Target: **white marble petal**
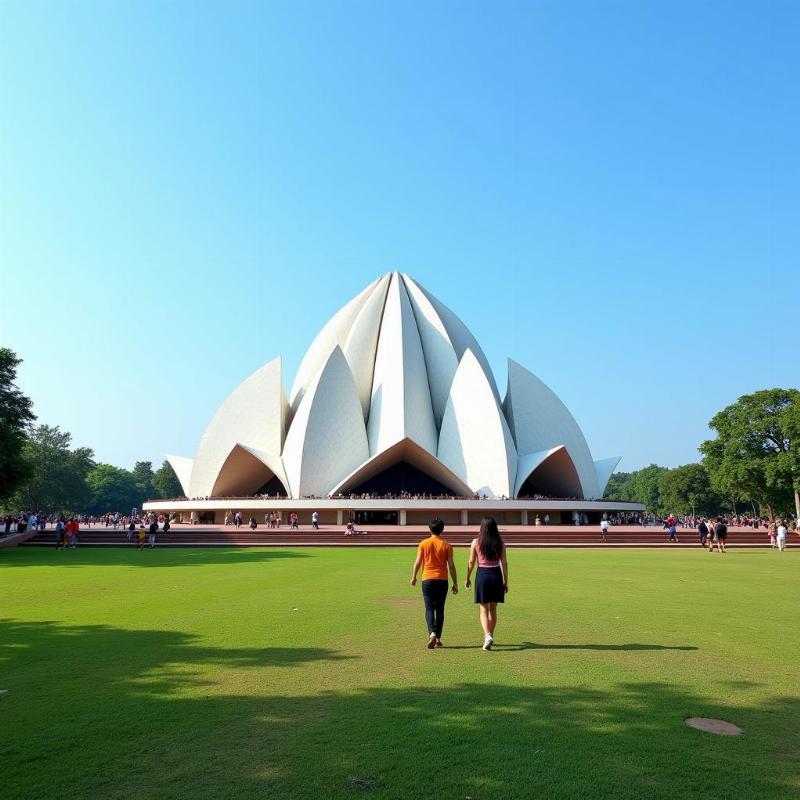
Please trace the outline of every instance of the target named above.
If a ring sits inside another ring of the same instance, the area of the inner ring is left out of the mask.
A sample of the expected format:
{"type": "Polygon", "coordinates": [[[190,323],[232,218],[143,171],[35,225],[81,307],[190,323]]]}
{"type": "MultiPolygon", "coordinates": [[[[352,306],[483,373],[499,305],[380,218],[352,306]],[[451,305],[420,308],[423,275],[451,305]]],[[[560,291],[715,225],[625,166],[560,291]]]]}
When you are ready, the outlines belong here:
{"type": "Polygon", "coordinates": [[[202,436],[194,462],[188,496],[197,497],[210,496],[221,468],[236,444],[242,443],[279,458],[285,435],[288,407],[282,381],[281,358],[277,357],[251,375],[236,388],[220,406],[202,436]]]}
{"type": "Polygon", "coordinates": [[[536,485],[537,493],[544,496],[559,497],[580,497],[582,490],[577,470],[564,445],[537,453],[524,455],[519,457],[516,483],[515,488],[515,497],[519,495],[525,483],[529,478],[536,485]]]}
{"type": "Polygon", "coordinates": [[[457,369],[459,360],[444,323],[426,294],[406,275],[402,276],[414,313],[423,349],[436,425],[440,427],[453,379],[457,369]]]}
{"type": "Polygon", "coordinates": [[[469,348],[462,357],[452,385],[441,428],[438,452],[439,459],[470,486],[474,492],[492,497],[512,497],[517,469],[517,454],[510,431],[481,365],[469,348]]]}
{"type": "Polygon", "coordinates": [[[597,460],[594,462],[598,485],[598,498],[604,495],[607,484],[611,476],[621,460],[621,457],[612,457],[607,459],[597,460]]]}
{"type": "Polygon", "coordinates": [[[592,499],[600,496],[597,475],[592,457],[582,431],[569,411],[556,394],[533,374],[513,360],[508,359],[508,386],[504,407],[505,415],[512,432],[518,452],[524,454],[534,453],[564,445],[577,470],[584,498],[592,499]]]}
{"type": "Polygon", "coordinates": [[[481,367],[496,399],[500,402],[500,396],[493,374],[486,357],[480,345],[464,323],[456,314],[409,276],[405,276],[407,282],[416,286],[427,298],[445,327],[448,337],[454,348],[456,356],[460,360],[467,349],[471,350],[481,367]]]}
{"type": "Polygon", "coordinates": [[[370,457],[361,404],[352,374],[340,347],[336,345],[322,369],[308,386],[293,419],[287,436],[283,453],[283,463],[292,497],[326,496],[349,474],[370,457]]]}
{"type": "Polygon", "coordinates": [[[342,349],[354,378],[361,402],[365,423],[368,419],[378,340],[387,292],[390,284],[391,272],[380,280],[360,309],[348,333],[342,349]]]}
{"type": "Polygon", "coordinates": [[[408,437],[434,455],[437,448],[437,430],[433,413],[424,356],[415,318],[406,290],[398,273],[393,273],[386,298],[377,349],[367,430],[371,455],[375,455],[408,437]]]}
{"type": "Polygon", "coordinates": [[[382,279],[377,279],[339,310],[322,328],[306,352],[298,369],[290,394],[290,414],[295,413],[309,384],[313,381],[326,362],[331,352],[336,345],[343,347],[352,326],[362,307],[382,279]]]}
{"type": "Polygon", "coordinates": [[[273,476],[278,478],[286,489],[286,481],[280,456],[263,452],[237,443],[232,449],[222,466],[215,480],[211,493],[215,497],[252,495],[268,482],[273,476]]]}
{"type": "Polygon", "coordinates": [[[514,493],[514,498],[518,495],[521,488],[532,472],[551,455],[559,449],[556,447],[549,450],[523,455],[518,455],[517,469],[514,493]]]}
{"type": "Polygon", "coordinates": [[[180,483],[185,496],[189,496],[194,459],[186,457],[170,454],[166,454],[166,459],[174,471],[177,478],[180,483]]]}

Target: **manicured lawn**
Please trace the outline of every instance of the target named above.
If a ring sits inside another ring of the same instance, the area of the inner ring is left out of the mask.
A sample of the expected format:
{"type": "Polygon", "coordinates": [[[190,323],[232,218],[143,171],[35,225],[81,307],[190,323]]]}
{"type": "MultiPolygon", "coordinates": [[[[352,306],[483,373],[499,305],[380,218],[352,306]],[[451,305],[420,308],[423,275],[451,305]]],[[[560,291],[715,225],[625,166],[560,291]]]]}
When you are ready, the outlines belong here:
{"type": "MultiPolygon", "coordinates": [[[[443,651],[428,651],[419,591],[407,585],[413,550],[366,549],[82,550],[74,552],[20,548],[0,551],[0,690],[0,797],[43,798],[423,798],[678,798],[778,800],[800,797],[800,551],[735,550],[724,556],[697,551],[518,550],[510,552],[511,592],[501,614],[495,651],[483,653],[476,611],[467,593],[449,599],[443,651]],[[745,729],[740,737],[718,737],[685,727],[690,716],[720,717],[745,729]]],[[[456,555],[462,575],[465,550],[456,555]]]]}

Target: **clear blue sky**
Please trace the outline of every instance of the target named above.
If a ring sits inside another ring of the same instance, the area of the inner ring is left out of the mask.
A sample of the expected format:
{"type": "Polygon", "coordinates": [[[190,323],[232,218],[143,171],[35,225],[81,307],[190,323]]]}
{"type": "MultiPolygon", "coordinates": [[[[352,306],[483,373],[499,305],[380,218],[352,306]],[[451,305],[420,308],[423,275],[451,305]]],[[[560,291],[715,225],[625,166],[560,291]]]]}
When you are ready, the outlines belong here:
{"type": "Polygon", "coordinates": [[[288,389],[302,354],[323,322],[371,280],[392,268],[408,272],[461,316],[482,344],[503,388],[507,355],[529,367],[562,397],[583,427],[596,458],[623,455],[622,469],[692,462],[713,413],[745,392],[800,383],[798,292],[800,288],[800,94],[800,5],[793,2],[665,2],[391,3],[13,2],[0,2],[0,340],[24,358],[19,384],[34,400],[39,420],[72,431],[75,444],[93,447],[98,459],[129,467],[139,458],[160,464],[165,451],[191,456],[214,409],[241,379],[272,357],[283,354],[288,389]]]}

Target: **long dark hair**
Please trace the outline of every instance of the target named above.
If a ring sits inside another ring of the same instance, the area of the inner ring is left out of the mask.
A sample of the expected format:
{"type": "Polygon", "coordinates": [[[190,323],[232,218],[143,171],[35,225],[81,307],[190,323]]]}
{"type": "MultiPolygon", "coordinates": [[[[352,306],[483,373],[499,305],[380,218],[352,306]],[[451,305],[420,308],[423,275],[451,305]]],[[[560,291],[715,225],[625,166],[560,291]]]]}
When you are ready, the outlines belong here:
{"type": "Polygon", "coordinates": [[[494,561],[499,559],[503,551],[504,544],[498,530],[497,524],[494,518],[486,515],[481,522],[478,538],[478,547],[483,558],[489,561],[494,561]]]}

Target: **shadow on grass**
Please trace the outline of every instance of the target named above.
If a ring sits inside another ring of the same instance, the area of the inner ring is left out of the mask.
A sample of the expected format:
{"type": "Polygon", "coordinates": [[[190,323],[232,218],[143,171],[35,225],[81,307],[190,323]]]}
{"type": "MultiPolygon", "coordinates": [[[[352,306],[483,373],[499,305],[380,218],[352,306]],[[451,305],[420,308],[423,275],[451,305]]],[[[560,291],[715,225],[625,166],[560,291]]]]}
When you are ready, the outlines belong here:
{"type": "Polygon", "coordinates": [[[88,566],[126,566],[149,567],[199,566],[217,564],[232,564],[257,563],[290,558],[308,558],[309,554],[300,550],[292,551],[267,548],[253,549],[234,547],[192,548],[157,548],[139,551],[135,545],[121,547],[88,547],[58,552],[55,548],[27,547],[0,549],[0,569],[7,567],[23,567],[56,565],[65,567],[88,566]]]}
{"type": "MultiPolygon", "coordinates": [[[[531,650],[565,650],[608,651],[695,651],[700,649],[696,646],[688,645],[678,645],[674,646],[646,643],[627,643],[615,644],[593,643],[545,643],[523,642],[510,644],[495,643],[492,649],[498,651],[509,652],[531,650]]],[[[482,649],[481,643],[471,645],[447,645],[447,650],[473,650],[482,649]]]]}
{"type": "Polygon", "coordinates": [[[604,651],[696,651],[699,647],[689,645],[673,646],[645,643],[625,643],[617,644],[589,643],[585,644],[569,643],[544,643],[524,642],[520,644],[496,644],[493,649],[508,651],[533,650],[579,650],[604,651]]]}
{"type": "Polygon", "coordinates": [[[431,679],[429,685],[360,688],[364,673],[349,669],[346,655],[321,648],[212,648],[186,634],[167,631],[128,631],[105,626],[65,627],[55,623],[0,622],[2,686],[10,692],[0,697],[4,731],[0,744],[5,799],[84,797],[123,798],[208,798],[231,797],[350,798],[367,792],[381,798],[451,797],[456,798],[644,798],[653,799],[703,798],[795,800],[797,758],[779,747],[799,735],[800,701],[794,696],[727,707],[696,692],[656,681],[596,687],[538,685],[533,671],[526,685],[512,685],[499,673],[493,683],[431,679]],[[715,737],[684,726],[689,716],[721,717],[742,726],[746,734],[737,738],[715,737]],[[284,691],[285,668],[315,670],[315,663],[325,667],[310,673],[308,691],[284,691]],[[321,690],[320,675],[328,675],[324,685],[342,689],[321,690]]]}

